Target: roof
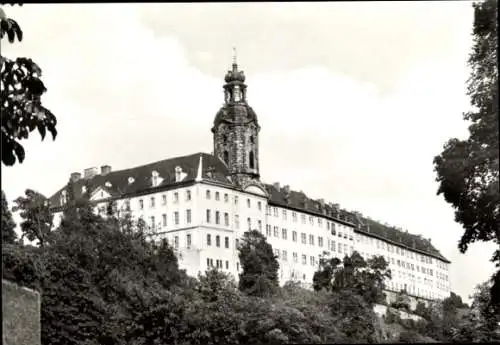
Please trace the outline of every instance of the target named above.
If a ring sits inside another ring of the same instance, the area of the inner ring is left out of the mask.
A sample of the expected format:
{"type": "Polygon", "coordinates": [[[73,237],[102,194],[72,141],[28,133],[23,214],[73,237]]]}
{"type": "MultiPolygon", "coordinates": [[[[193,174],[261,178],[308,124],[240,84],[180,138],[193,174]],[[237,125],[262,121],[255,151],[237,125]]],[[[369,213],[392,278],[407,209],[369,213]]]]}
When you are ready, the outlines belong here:
{"type": "MultiPolygon", "coordinates": [[[[88,182],[93,189],[101,188],[114,197],[129,195],[133,195],[150,192],[152,188],[159,189],[172,188],[195,181],[200,163],[200,156],[202,159],[202,178],[230,186],[234,186],[228,178],[229,174],[226,165],[218,158],[212,155],[205,153],[197,153],[191,155],[172,158],[136,167],[123,170],[113,171],[105,175],[98,174],[92,178],[87,179],[83,178],[75,182],[75,198],[82,196],[82,188],[88,182]],[[179,166],[186,175],[182,181],[178,182],[175,181],[175,168],[179,166]],[[151,186],[152,171],[158,172],[158,177],[163,179],[156,187],[151,186]],[[133,182],[129,184],[129,178],[134,178],[133,182]]],[[[49,198],[51,205],[59,205],[61,193],[67,187],[64,186],[49,198]]]]}
{"type": "MultiPolygon", "coordinates": [[[[82,193],[82,187],[88,182],[93,189],[101,188],[113,197],[145,194],[154,190],[172,189],[190,183],[194,183],[197,177],[201,156],[202,162],[202,177],[204,181],[209,181],[224,185],[229,188],[236,188],[229,178],[229,172],[227,166],[216,156],[205,153],[198,153],[190,155],[172,158],[128,169],[111,172],[105,175],[97,175],[89,179],[81,179],[75,183],[75,197],[80,197],[82,193]],[[186,175],[183,181],[175,182],[175,169],[178,165],[186,175]],[[153,170],[158,172],[158,176],[163,179],[159,185],[152,187],[151,180],[153,170]],[[130,176],[134,179],[134,183],[129,183],[130,176]]],[[[386,240],[398,246],[421,252],[449,263],[449,262],[428,240],[421,237],[398,229],[363,216],[356,212],[349,212],[338,205],[321,200],[315,200],[308,197],[301,191],[293,191],[287,186],[264,184],[269,196],[269,204],[291,209],[313,215],[327,218],[354,227],[356,232],[369,236],[386,240]]],[[[49,199],[52,205],[60,205],[61,192],[65,189],[65,185],[49,199]]]]}
{"type": "Polygon", "coordinates": [[[216,115],[214,121],[213,128],[217,128],[220,123],[225,122],[231,124],[244,124],[248,123],[253,122],[258,126],[257,116],[254,110],[245,102],[240,102],[235,104],[227,104],[223,105],[216,115]]]}
{"type": "Polygon", "coordinates": [[[425,254],[449,263],[449,261],[431,244],[430,240],[422,238],[421,236],[412,234],[363,216],[359,213],[355,212],[350,212],[340,208],[338,204],[328,203],[321,199],[317,200],[309,198],[302,192],[293,191],[287,186],[265,185],[270,196],[269,203],[274,205],[293,209],[313,215],[325,217],[355,227],[355,231],[364,235],[382,239],[390,242],[395,245],[425,254]]]}

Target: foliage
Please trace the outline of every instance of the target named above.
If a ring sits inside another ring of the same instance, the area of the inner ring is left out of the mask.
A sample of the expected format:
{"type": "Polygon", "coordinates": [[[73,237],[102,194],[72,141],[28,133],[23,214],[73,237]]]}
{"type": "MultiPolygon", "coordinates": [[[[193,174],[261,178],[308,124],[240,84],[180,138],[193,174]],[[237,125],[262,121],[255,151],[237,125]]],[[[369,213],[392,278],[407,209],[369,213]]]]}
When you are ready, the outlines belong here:
{"type": "Polygon", "coordinates": [[[239,276],[239,290],[249,295],[254,296],[269,296],[274,294],[277,290],[279,286],[278,274],[279,264],[273,252],[272,246],[267,242],[265,237],[258,230],[253,230],[244,233],[242,241],[238,249],[242,272],[239,276]]]}
{"type": "Polygon", "coordinates": [[[20,215],[23,220],[20,225],[23,236],[25,236],[31,241],[37,240],[42,247],[46,242],[52,227],[53,217],[50,210],[47,198],[38,192],[27,188],[25,191],[25,197],[21,196],[14,200],[15,205],[12,210],[15,212],[20,211],[20,215]]]}
{"type": "Polygon", "coordinates": [[[401,332],[399,336],[398,342],[401,343],[416,343],[425,342],[422,338],[422,337],[418,332],[410,330],[406,330],[402,332],[401,332]]]}
{"type": "Polygon", "coordinates": [[[313,286],[316,291],[323,289],[334,291],[350,290],[354,293],[362,296],[367,303],[371,305],[385,301],[385,295],[383,291],[385,288],[385,279],[391,278],[391,271],[387,268],[388,264],[382,256],[376,257],[365,261],[356,250],[350,257],[346,255],[341,263],[339,259],[335,258],[328,259],[323,257],[320,260],[320,265],[318,270],[313,277],[313,286]]]}
{"type": "MultiPolygon", "coordinates": [[[[443,152],[433,160],[439,184],[438,194],[443,194],[445,200],[455,208],[455,218],[465,229],[459,244],[460,251],[465,253],[472,242],[479,241],[494,241],[500,248],[500,234],[499,230],[500,218],[499,147],[498,116],[498,72],[497,49],[498,42],[497,29],[497,0],[486,0],[474,4],[473,45],[468,63],[472,70],[468,83],[468,92],[473,110],[464,114],[464,119],[470,122],[468,140],[451,139],[445,144],[443,152]]],[[[493,299],[497,304],[500,312],[500,283],[491,292],[497,294],[493,299]]],[[[500,270],[500,249],[496,249],[492,259],[500,270]]]]}
{"type": "MultiPolygon", "coordinates": [[[[32,60],[23,56],[12,60],[0,55],[0,81],[1,85],[0,98],[1,129],[2,163],[8,166],[14,165],[16,161],[23,163],[25,156],[25,151],[20,141],[29,137],[29,133],[37,129],[43,141],[48,130],[55,140],[57,133],[56,126],[57,122],[56,117],[46,108],[42,105],[41,97],[47,90],[41,79],[42,69],[32,60]]],[[[22,41],[23,33],[16,20],[5,17],[3,10],[0,20],[0,39],[7,38],[10,43],[14,43],[15,39],[22,41]]]]}
{"type": "Polygon", "coordinates": [[[15,242],[17,238],[17,235],[15,231],[16,224],[13,219],[11,213],[9,209],[7,200],[4,192],[2,189],[1,194],[1,212],[2,222],[1,226],[2,236],[2,244],[10,243],[11,244],[15,242]]]}
{"type": "Polygon", "coordinates": [[[410,299],[406,291],[402,290],[398,292],[396,296],[396,300],[392,303],[391,302],[391,306],[397,309],[403,310],[407,312],[411,312],[410,303],[410,299]]]}

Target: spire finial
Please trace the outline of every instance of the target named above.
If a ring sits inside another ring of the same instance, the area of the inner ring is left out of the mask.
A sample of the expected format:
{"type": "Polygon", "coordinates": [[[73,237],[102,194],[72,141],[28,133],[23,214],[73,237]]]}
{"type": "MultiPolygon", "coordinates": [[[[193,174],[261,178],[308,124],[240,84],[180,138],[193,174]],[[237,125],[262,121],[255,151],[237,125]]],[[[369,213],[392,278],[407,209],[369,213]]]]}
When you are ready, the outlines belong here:
{"type": "Polygon", "coordinates": [[[237,57],[236,48],[237,47],[233,46],[233,65],[237,65],[237,57]]]}

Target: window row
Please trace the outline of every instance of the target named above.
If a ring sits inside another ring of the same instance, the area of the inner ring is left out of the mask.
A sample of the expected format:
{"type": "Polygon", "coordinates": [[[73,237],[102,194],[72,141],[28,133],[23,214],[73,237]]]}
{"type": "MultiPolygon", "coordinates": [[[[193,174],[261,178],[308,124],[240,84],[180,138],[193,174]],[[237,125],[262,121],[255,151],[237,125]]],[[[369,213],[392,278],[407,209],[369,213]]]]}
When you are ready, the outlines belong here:
{"type": "MultiPolygon", "coordinates": [[[[156,196],[152,196],[147,198],[149,208],[155,208],[157,204],[156,201],[156,196]]],[[[173,195],[173,199],[172,200],[174,204],[178,204],[180,199],[179,192],[173,192],[172,195],[173,195]]],[[[161,206],[163,206],[167,205],[167,193],[163,193],[165,194],[162,194],[160,200],[161,206]]],[[[184,196],[185,194],[185,201],[191,201],[192,199],[192,194],[190,190],[186,190],[184,196]]],[[[139,199],[138,200],[139,209],[142,210],[145,208],[145,203],[143,198],[139,199]]],[[[125,200],[124,206],[126,210],[130,210],[130,200],[125,200]]]]}
{"type": "MultiPolygon", "coordinates": [[[[230,218],[228,212],[221,213],[219,210],[214,212],[210,209],[206,209],[205,218],[206,223],[210,224],[212,222],[217,225],[223,225],[229,227],[230,225],[230,218]]],[[[234,217],[234,225],[235,229],[240,229],[240,217],[236,214],[234,217]]],[[[247,216],[247,229],[254,230],[251,218],[247,216]]],[[[256,226],[258,230],[262,232],[262,220],[257,220],[256,226]]]]}
{"type": "MultiPolygon", "coordinates": [[[[288,240],[288,229],[282,228],[281,232],[278,226],[273,227],[267,223],[266,228],[266,237],[271,238],[271,237],[280,238],[284,240],[288,240]]],[[[301,233],[300,242],[303,244],[315,245],[315,241],[316,237],[314,235],[310,234],[308,238],[306,233],[301,233]]],[[[317,244],[320,248],[324,246],[324,240],[322,236],[317,236],[317,244]]],[[[292,231],[292,235],[291,240],[294,242],[298,242],[298,234],[296,231],[292,231]]]]}
{"type": "MultiPolygon", "coordinates": [[[[300,214],[300,219],[302,224],[306,224],[308,221],[310,225],[316,225],[321,228],[325,226],[327,230],[334,230],[336,227],[336,223],[325,219],[320,217],[311,216],[311,215],[307,216],[306,214],[300,214]]],[[[285,209],[281,209],[281,210],[277,207],[266,206],[266,215],[276,217],[280,217],[284,220],[288,220],[288,214],[291,214],[291,220],[294,222],[298,222],[298,216],[297,212],[293,211],[288,211],[285,209]]],[[[353,236],[353,230],[351,229],[352,233],[349,234],[349,236],[353,236]]]]}
{"type": "MultiPolygon", "coordinates": [[[[212,199],[212,192],[209,188],[205,192],[205,197],[208,201],[212,199]]],[[[214,192],[214,197],[215,201],[220,201],[221,199],[220,197],[221,193],[217,191],[214,192]]],[[[225,203],[229,203],[229,198],[230,198],[228,193],[224,193],[223,195],[223,199],[225,203]]],[[[239,198],[236,194],[233,197],[234,204],[237,205],[239,202],[239,198]]],[[[261,201],[257,201],[257,208],[258,210],[262,210],[262,203],[261,201]]],[[[246,203],[248,208],[251,208],[251,199],[247,198],[246,203]]]]}
{"type": "MultiPolygon", "coordinates": [[[[217,259],[215,261],[215,267],[214,264],[214,260],[211,258],[207,258],[206,260],[208,269],[211,268],[224,269],[223,260],[217,259]]],[[[228,270],[229,270],[229,262],[227,259],[225,262],[225,269],[228,270]]]]}
{"type": "MultiPolygon", "coordinates": [[[[211,234],[207,234],[206,237],[206,242],[207,246],[212,246],[213,242],[212,241],[212,236],[211,234]]],[[[217,247],[221,247],[221,237],[220,235],[216,235],[215,238],[215,246],[217,247]]],[[[228,249],[230,248],[230,240],[228,236],[225,236],[224,239],[224,247],[228,249]]]]}
{"type": "MultiPolygon", "coordinates": [[[[158,219],[154,216],[150,216],[147,225],[149,227],[153,230],[156,230],[168,227],[168,218],[166,213],[161,215],[161,219],[158,219]]],[[[175,226],[179,226],[181,221],[180,216],[180,212],[175,210],[172,214],[172,224],[175,226]]],[[[192,213],[191,209],[187,209],[184,213],[184,224],[188,225],[192,223],[192,213]]],[[[142,215],[138,218],[144,220],[144,217],[142,215]]]]}
{"type": "MultiPolygon", "coordinates": [[[[178,249],[179,249],[180,245],[179,240],[179,235],[176,235],[172,237],[174,238],[173,239],[171,244],[170,241],[168,237],[166,239],[168,244],[169,243],[173,248],[178,249]]],[[[185,246],[187,249],[191,249],[192,243],[192,238],[191,234],[186,234],[185,237],[185,246]]]]}
{"type": "MultiPolygon", "coordinates": [[[[311,266],[315,266],[320,263],[319,262],[320,258],[319,256],[309,256],[309,262],[306,254],[302,254],[301,257],[301,264],[304,265],[308,265],[308,261],[311,266]]],[[[287,250],[284,250],[274,249],[274,253],[276,258],[283,261],[288,261],[288,254],[287,250]]],[[[293,252],[292,255],[292,260],[295,264],[299,262],[299,256],[297,252],[293,252]]]]}

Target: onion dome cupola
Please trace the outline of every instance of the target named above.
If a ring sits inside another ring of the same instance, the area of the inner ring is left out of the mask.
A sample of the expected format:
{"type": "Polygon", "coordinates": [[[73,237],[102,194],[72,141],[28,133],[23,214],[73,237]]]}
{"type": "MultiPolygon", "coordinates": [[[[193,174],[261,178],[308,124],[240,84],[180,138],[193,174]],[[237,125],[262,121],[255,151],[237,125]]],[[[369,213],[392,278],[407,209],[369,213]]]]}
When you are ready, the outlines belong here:
{"type": "Polygon", "coordinates": [[[214,142],[214,154],[227,165],[231,175],[241,185],[246,181],[259,179],[258,138],[260,127],[257,120],[257,116],[253,109],[247,104],[247,98],[244,72],[238,69],[238,65],[236,61],[236,54],[233,58],[232,69],[227,72],[224,79],[225,83],[223,87],[224,91],[224,103],[220,110],[216,114],[212,130],[214,142]]]}

